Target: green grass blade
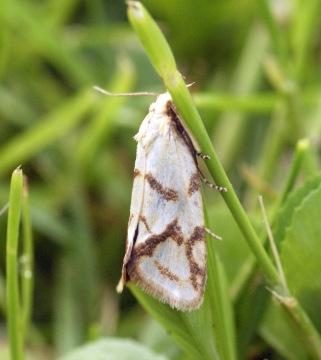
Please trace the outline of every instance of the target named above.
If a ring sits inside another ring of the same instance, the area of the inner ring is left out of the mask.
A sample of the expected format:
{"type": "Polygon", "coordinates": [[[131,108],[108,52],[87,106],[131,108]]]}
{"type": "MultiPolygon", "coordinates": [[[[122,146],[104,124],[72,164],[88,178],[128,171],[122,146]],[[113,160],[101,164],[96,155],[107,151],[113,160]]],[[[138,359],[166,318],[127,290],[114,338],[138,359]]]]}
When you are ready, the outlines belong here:
{"type": "Polygon", "coordinates": [[[21,312],[19,292],[18,269],[18,249],[19,231],[22,197],[23,176],[21,168],[17,168],[12,175],[10,191],[7,233],[6,263],[7,283],[7,318],[11,356],[11,360],[24,360],[23,337],[23,326],[21,312]]]}
{"type": "Polygon", "coordinates": [[[211,317],[209,316],[210,304],[204,302],[200,309],[195,311],[187,312],[178,311],[169,307],[169,306],[150,296],[138,287],[131,283],[128,286],[143,307],[168,331],[173,338],[192,359],[220,360],[220,359],[213,341],[212,332],[212,326],[211,317]]]}
{"type": "Polygon", "coordinates": [[[27,338],[32,312],[32,305],[34,285],[33,262],[34,264],[33,245],[33,241],[29,202],[29,194],[28,189],[27,178],[24,176],[23,187],[22,217],[23,223],[22,222],[23,228],[23,244],[22,267],[21,285],[22,299],[22,304],[23,324],[24,334],[25,338],[27,338]]]}
{"type": "Polygon", "coordinates": [[[94,97],[91,90],[86,90],[78,93],[72,98],[67,100],[58,110],[54,111],[28,129],[24,132],[18,135],[3,145],[0,149],[0,175],[6,172],[11,168],[18,165],[20,163],[27,161],[34,156],[44,148],[48,146],[66,134],[84,118],[84,114],[90,109],[94,101],[94,97]]]}
{"type": "Polygon", "coordinates": [[[224,186],[229,190],[222,194],[229,208],[262,268],[268,281],[272,287],[280,284],[279,276],[272,262],[263,247],[257,235],[245,213],[221,164],[217,156],[190,94],[181,75],[174,66],[175,64],[172,60],[173,55],[169,54],[170,49],[163,35],[146,10],[139,2],[128,1],[128,14],[130,22],[138,34],[143,45],[153,64],[155,68],[164,81],[166,86],[171,94],[174,101],[188,127],[191,131],[201,148],[202,152],[210,157],[206,164],[215,182],[220,186],[224,186]],[[160,54],[164,51],[164,55],[160,61],[158,57],[152,55],[157,47],[160,54]],[[154,35],[150,36],[151,28],[154,35]],[[168,60],[168,65],[163,64],[168,60]]]}

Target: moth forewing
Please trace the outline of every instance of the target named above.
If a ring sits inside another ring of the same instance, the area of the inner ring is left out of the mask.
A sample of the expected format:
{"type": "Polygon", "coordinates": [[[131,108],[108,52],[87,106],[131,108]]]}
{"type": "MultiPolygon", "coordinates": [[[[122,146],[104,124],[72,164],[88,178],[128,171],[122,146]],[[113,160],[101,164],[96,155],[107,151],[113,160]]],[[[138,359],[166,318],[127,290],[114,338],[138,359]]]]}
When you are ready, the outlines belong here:
{"type": "MultiPolygon", "coordinates": [[[[181,116],[171,98],[170,112],[171,110],[171,116],[176,118],[178,121],[180,125],[179,127],[179,131],[181,134],[185,139],[187,141],[187,145],[192,147],[195,152],[195,154],[200,154],[200,148],[196,140],[193,135],[188,128],[184,120],[181,116]]],[[[205,156],[206,159],[209,159],[209,156],[205,156]]]]}
{"type": "Polygon", "coordinates": [[[206,252],[204,218],[199,173],[196,158],[197,153],[190,137],[177,111],[169,94],[165,93],[159,96],[156,102],[151,105],[149,113],[143,122],[135,139],[138,143],[134,174],[134,180],[126,246],[126,252],[123,264],[122,277],[116,290],[121,291],[125,282],[129,279],[135,282],[145,291],[160,300],[179,310],[193,310],[199,308],[203,300],[206,277],[206,252]]]}
{"type": "Polygon", "coordinates": [[[145,168],[145,159],[142,147],[138,146],[137,150],[137,154],[135,164],[133,186],[131,201],[130,211],[130,215],[128,223],[127,237],[126,242],[126,250],[123,262],[122,276],[117,286],[117,292],[122,292],[124,286],[127,280],[128,274],[127,276],[126,265],[130,259],[134,242],[137,236],[137,230],[139,222],[141,211],[142,204],[144,199],[142,190],[144,189],[144,180],[143,173],[141,170],[145,168]]]}

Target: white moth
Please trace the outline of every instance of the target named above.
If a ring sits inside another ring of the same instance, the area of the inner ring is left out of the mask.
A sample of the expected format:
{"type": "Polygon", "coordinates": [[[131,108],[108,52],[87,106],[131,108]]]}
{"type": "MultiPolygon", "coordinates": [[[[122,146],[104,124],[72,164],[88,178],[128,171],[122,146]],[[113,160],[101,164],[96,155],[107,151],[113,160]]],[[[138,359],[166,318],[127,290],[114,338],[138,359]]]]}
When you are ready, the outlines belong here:
{"type": "Polygon", "coordinates": [[[227,191],[224,188],[209,184],[204,178],[197,165],[196,155],[207,158],[196,151],[190,137],[169,93],[158,95],[157,101],[151,105],[148,114],[142,123],[138,133],[134,138],[138,143],[134,174],[134,179],[126,245],[126,251],[123,263],[122,276],[116,290],[121,292],[125,283],[130,280],[136,283],[147,293],[179,310],[193,310],[199,308],[203,300],[204,291],[206,280],[206,249],[204,219],[202,197],[199,176],[208,185],[222,191],[227,191]]]}

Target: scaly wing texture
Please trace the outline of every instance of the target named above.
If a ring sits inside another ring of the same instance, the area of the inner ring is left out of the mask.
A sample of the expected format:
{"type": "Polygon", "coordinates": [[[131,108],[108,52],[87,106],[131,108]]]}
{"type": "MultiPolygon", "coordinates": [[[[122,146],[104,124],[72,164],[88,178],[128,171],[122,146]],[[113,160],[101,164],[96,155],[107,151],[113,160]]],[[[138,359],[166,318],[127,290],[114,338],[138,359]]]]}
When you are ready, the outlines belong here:
{"type": "MultiPolygon", "coordinates": [[[[122,274],[121,278],[117,286],[117,292],[122,292],[122,291],[127,279],[127,273],[126,266],[131,256],[135,235],[138,224],[140,217],[142,206],[144,199],[144,177],[146,165],[146,158],[145,151],[142,146],[137,146],[136,160],[135,162],[134,175],[132,195],[131,199],[130,214],[128,225],[125,256],[123,261],[122,274]]],[[[154,115],[154,112],[152,112],[147,115],[142,124],[143,132],[146,133],[149,124],[154,115]],[[145,126],[147,129],[144,129],[145,126]]]]}
{"type": "Polygon", "coordinates": [[[131,216],[128,234],[128,242],[135,243],[131,251],[127,251],[128,258],[124,264],[131,280],[137,282],[146,292],[180,310],[190,310],[198,308],[202,302],[206,277],[206,251],[204,231],[204,222],[201,193],[197,169],[190,151],[183,139],[176,131],[173,121],[166,115],[153,113],[145,126],[146,132],[138,139],[137,158],[135,166],[135,179],[132,199],[131,216]],[[158,134],[150,138],[150,134],[158,134]]]}

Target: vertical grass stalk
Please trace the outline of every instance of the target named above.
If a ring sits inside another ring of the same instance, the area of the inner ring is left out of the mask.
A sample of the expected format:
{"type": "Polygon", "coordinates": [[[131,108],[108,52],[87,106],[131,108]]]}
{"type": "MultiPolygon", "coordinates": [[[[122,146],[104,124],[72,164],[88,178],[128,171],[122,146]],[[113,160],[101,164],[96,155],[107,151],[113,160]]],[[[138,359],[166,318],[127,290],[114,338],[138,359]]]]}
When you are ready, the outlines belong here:
{"type": "Polygon", "coordinates": [[[201,148],[202,152],[211,157],[206,164],[213,178],[218,185],[226,187],[228,191],[222,194],[227,204],[239,227],[262,268],[266,277],[273,289],[276,286],[281,286],[281,281],[274,265],[264,249],[260,240],[254,230],[241,205],[217,156],[198,112],[194,104],[181,74],[178,72],[174,58],[170,48],[162,33],[148,12],[139,2],[133,1],[128,1],[128,15],[130,22],[140,39],[151,62],[163,80],[185,122],[201,148]]]}
{"type": "Polygon", "coordinates": [[[23,337],[23,328],[19,294],[18,271],[18,250],[19,228],[21,210],[23,178],[22,170],[18,167],[12,174],[10,190],[7,235],[6,262],[7,286],[7,319],[11,358],[13,360],[24,360],[23,337]]]}
{"type": "MultiPolygon", "coordinates": [[[[206,163],[210,173],[217,184],[226,187],[228,191],[221,194],[222,195],[240,229],[263,271],[267,281],[272,288],[277,293],[282,291],[282,282],[275,266],[265,250],[259,238],[246,215],[244,210],[236,195],[230,182],[217,156],[189,92],[181,74],[177,71],[175,60],[168,44],[162,33],[150,15],[140,2],[133,1],[127,1],[128,7],[128,17],[130,22],[140,39],[149,58],[156,70],[163,80],[172,97],[175,104],[191,132],[200,146],[203,153],[211,157],[206,163]]],[[[312,352],[318,353],[321,342],[319,335],[312,326],[307,331],[306,322],[301,320],[306,318],[306,314],[301,307],[297,307],[298,315],[296,318],[297,323],[302,331],[308,334],[308,332],[313,333],[313,340],[310,335],[310,344],[312,348],[312,352]]]]}
{"type": "Polygon", "coordinates": [[[22,214],[23,245],[22,268],[21,289],[22,293],[21,298],[22,300],[23,330],[25,340],[27,337],[31,317],[32,309],[32,304],[34,283],[33,270],[33,262],[34,258],[33,253],[33,242],[31,222],[30,216],[29,199],[28,186],[26,176],[23,179],[23,191],[22,214]]]}

